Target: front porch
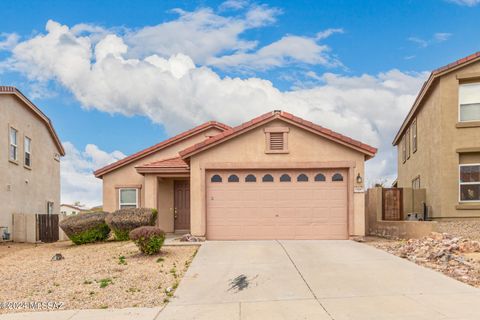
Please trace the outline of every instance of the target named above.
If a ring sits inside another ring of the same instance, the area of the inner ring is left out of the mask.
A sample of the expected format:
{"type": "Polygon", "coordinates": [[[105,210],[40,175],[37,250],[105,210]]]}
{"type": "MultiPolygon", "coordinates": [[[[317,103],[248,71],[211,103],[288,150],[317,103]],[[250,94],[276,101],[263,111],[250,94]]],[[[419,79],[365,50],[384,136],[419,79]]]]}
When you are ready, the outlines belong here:
{"type": "Polygon", "coordinates": [[[136,167],[137,172],[144,176],[144,207],[155,208],[158,210],[157,226],[168,233],[176,233],[181,234],[190,233],[190,170],[188,164],[184,162],[181,158],[177,157],[155,162],[136,167]]]}

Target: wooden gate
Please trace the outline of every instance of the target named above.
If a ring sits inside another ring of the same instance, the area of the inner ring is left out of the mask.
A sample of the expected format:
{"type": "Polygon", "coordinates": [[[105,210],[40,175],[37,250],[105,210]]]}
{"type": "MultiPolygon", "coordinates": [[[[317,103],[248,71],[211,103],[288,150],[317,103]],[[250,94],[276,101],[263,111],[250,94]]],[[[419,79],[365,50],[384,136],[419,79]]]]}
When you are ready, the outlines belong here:
{"type": "Polygon", "coordinates": [[[382,219],[389,221],[398,221],[403,220],[403,216],[402,211],[403,213],[402,203],[403,205],[402,196],[403,196],[402,189],[398,188],[382,188],[382,219]]]}
{"type": "Polygon", "coordinates": [[[45,243],[54,242],[59,240],[59,216],[56,214],[37,214],[38,230],[39,240],[45,243]]]}

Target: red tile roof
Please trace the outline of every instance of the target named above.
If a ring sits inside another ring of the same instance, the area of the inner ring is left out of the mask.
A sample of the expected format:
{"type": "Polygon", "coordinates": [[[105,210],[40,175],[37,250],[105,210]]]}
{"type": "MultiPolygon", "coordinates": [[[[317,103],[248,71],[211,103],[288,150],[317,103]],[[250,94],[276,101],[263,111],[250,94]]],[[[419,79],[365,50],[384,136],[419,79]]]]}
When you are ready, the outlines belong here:
{"type": "Polygon", "coordinates": [[[65,155],[65,151],[57,134],[50,119],[32,102],[19,90],[15,87],[11,86],[0,86],[0,94],[12,94],[16,96],[25,103],[26,106],[29,107],[32,112],[44,122],[52,137],[58,149],[59,153],[63,156],[65,155]]]}
{"type": "Polygon", "coordinates": [[[432,86],[438,78],[452,71],[457,68],[459,68],[474,62],[480,60],[480,51],[460,59],[454,62],[433,70],[427,80],[423,85],[416,98],[409,112],[403,122],[392,143],[394,146],[398,144],[404,132],[414,117],[420,110],[423,105],[422,103],[425,96],[428,91],[432,86]]]}
{"type": "Polygon", "coordinates": [[[289,113],[281,111],[272,111],[255,118],[238,126],[225,131],[183,150],[179,152],[180,156],[185,159],[192,155],[235,136],[251,129],[263,123],[271,121],[279,118],[297,125],[302,126],[314,132],[327,138],[354,148],[365,153],[370,157],[374,156],[378,149],[323,127],[295,116],[289,113]]]}
{"type": "Polygon", "coordinates": [[[136,167],[137,168],[184,168],[188,169],[190,167],[189,166],[184,160],[179,157],[172,157],[174,158],[170,158],[157,161],[141,165],[136,167]]]}
{"type": "Polygon", "coordinates": [[[118,161],[108,165],[95,171],[94,175],[98,178],[107,173],[132,162],[172,145],[185,139],[200,132],[204,131],[211,128],[216,128],[222,130],[227,130],[231,128],[226,125],[219,122],[214,121],[210,121],[201,125],[172,137],[157,144],[126,157],[118,161]]]}

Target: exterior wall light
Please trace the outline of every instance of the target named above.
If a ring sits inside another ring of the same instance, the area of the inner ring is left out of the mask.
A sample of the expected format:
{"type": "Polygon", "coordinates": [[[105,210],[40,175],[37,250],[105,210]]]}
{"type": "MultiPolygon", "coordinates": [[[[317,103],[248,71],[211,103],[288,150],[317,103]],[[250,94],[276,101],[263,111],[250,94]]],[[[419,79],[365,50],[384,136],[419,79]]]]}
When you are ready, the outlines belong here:
{"type": "Polygon", "coordinates": [[[357,184],[361,184],[363,182],[363,178],[359,175],[361,174],[359,172],[356,178],[356,180],[357,184]]]}

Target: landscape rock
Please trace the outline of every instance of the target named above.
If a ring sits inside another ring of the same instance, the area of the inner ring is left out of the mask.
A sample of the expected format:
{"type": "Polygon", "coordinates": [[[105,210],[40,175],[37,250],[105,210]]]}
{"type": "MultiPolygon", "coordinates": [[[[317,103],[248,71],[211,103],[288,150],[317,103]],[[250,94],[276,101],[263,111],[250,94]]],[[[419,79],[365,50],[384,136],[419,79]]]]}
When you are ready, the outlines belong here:
{"type": "Polygon", "coordinates": [[[456,236],[446,233],[439,233],[433,232],[429,236],[419,239],[413,239],[398,241],[379,241],[371,242],[370,244],[400,257],[441,272],[460,281],[467,283],[473,286],[480,287],[480,259],[475,259],[465,254],[480,253],[480,242],[456,236]]]}

